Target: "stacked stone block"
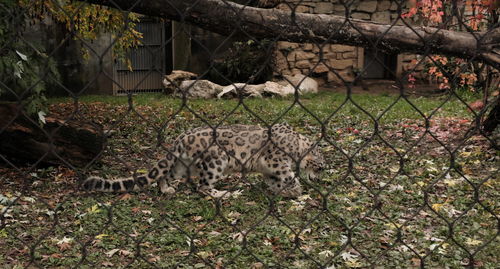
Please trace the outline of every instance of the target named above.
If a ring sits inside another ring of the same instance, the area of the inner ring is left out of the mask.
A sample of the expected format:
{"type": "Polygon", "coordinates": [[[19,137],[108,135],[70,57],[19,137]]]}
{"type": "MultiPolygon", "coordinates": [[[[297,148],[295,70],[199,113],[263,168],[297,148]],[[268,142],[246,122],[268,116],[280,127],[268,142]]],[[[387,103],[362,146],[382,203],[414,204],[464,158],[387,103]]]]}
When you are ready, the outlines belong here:
{"type": "Polygon", "coordinates": [[[343,45],[329,44],[320,45],[318,44],[304,43],[278,42],[277,49],[275,56],[275,67],[278,73],[282,75],[288,75],[303,74],[317,79],[320,85],[329,82],[342,83],[341,77],[347,81],[352,81],[354,78],[354,69],[356,65],[358,56],[358,51],[356,47],[343,45]]]}
{"type": "MultiPolygon", "coordinates": [[[[275,70],[276,74],[284,75],[297,74],[299,73],[316,78],[320,84],[326,83],[343,84],[344,81],[351,82],[355,79],[355,74],[362,66],[362,49],[356,47],[350,46],[331,44],[318,44],[304,43],[278,42],[275,54],[275,70]],[[321,53],[323,56],[320,60],[321,53]]],[[[349,8],[350,18],[390,24],[398,17],[398,6],[394,1],[388,0],[357,0],[353,1],[343,1],[352,3],[349,8]]],[[[286,0],[287,4],[283,3],[276,8],[290,11],[292,9],[299,13],[327,14],[338,15],[346,15],[345,6],[338,0],[325,1],[315,0],[286,0]]]]}

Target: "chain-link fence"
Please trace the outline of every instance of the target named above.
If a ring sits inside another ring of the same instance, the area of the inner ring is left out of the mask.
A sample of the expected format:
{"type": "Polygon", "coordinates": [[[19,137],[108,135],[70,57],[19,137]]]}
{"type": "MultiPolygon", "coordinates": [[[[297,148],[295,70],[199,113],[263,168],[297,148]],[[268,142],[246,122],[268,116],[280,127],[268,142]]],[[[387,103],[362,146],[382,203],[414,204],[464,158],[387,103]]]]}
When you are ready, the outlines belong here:
{"type": "Polygon", "coordinates": [[[3,268],[150,268],[389,268],[428,267],[433,268],[498,267],[499,200],[498,111],[498,18],[496,1],[416,1],[396,0],[360,1],[323,1],[307,0],[271,1],[177,0],[51,1],[12,0],[0,2],[0,76],[0,263],[3,268]]]}

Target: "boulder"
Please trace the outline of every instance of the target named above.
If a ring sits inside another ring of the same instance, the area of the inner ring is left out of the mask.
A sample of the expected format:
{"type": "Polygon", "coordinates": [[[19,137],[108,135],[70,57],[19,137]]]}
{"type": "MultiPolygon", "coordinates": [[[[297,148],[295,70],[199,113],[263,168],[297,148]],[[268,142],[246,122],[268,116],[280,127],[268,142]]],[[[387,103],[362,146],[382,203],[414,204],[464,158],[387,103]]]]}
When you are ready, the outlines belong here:
{"type": "Polygon", "coordinates": [[[295,93],[295,88],[298,88],[300,94],[308,93],[310,92],[314,93],[318,92],[318,83],[313,79],[301,74],[296,74],[292,76],[284,75],[285,80],[278,82],[273,82],[269,81],[263,84],[251,85],[244,83],[234,83],[228,86],[222,86],[207,80],[191,79],[197,75],[195,74],[183,71],[175,70],[169,75],[165,76],[163,83],[166,89],[172,92],[175,96],[182,97],[185,95],[188,98],[200,98],[205,99],[216,98],[236,98],[240,96],[249,97],[280,96],[287,96],[295,93]]]}
{"type": "MultiPolygon", "coordinates": [[[[297,87],[299,91],[299,93],[303,94],[306,93],[317,93],[318,91],[318,83],[313,79],[302,74],[297,74],[293,76],[286,76],[288,75],[283,76],[287,79],[280,83],[279,84],[287,86],[289,85],[293,88],[297,87]]],[[[291,91],[292,95],[294,92],[294,90],[291,91]]]]}
{"type": "Polygon", "coordinates": [[[265,84],[254,85],[250,85],[245,83],[234,83],[234,84],[227,86],[223,87],[220,93],[217,94],[217,98],[219,98],[219,99],[223,97],[230,98],[235,98],[239,97],[239,94],[246,97],[262,97],[262,93],[265,87],[265,84]]]}
{"type": "Polygon", "coordinates": [[[180,86],[180,83],[186,80],[192,80],[197,79],[198,75],[187,71],[179,70],[173,70],[170,75],[165,75],[163,80],[162,83],[164,85],[165,89],[165,93],[167,93],[167,94],[176,92],[180,86]]]}
{"type": "Polygon", "coordinates": [[[207,99],[214,98],[223,90],[223,86],[217,84],[207,80],[186,80],[181,82],[179,88],[176,88],[175,95],[181,97],[185,94],[187,98],[198,98],[207,99]]]}
{"type": "Polygon", "coordinates": [[[290,84],[284,86],[276,82],[273,82],[269,81],[264,84],[265,86],[263,90],[263,95],[273,96],[277,95],[283,97],[293,94],[294,94],[295,90],[290,84]]]}
{"type": "Polygon", "coordinates": [[[246,97],[255,97],[278,96],[284,97],[295,93],[295,86],[297,86],[300,94],[311,92],[318,92],[318,84],[314,79],[301,75],[296,75],[294,76],[285,76],[289,81],[285,80],[278,82],[273,82],[269,81],[263,84],[255,85],[251,85],[243,83],[236,83],[222,88],[221,92],[216,96],[219,98],[231,98],[238,97],[238,93],[246,97]]]}

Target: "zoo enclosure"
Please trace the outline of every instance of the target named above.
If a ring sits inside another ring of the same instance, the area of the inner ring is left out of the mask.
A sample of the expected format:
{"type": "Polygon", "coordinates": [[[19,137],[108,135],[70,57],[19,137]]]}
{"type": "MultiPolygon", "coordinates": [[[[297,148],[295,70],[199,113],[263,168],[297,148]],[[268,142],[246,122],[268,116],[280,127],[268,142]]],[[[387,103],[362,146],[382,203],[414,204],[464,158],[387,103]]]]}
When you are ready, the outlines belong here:
{"type": "MultiPolygon", "coordinates": [[[[493,99],[478,112],[471,108],[459,93],[462,78],[460,72],[454,73],[441,61],[431,57],[432,38],[424,40],[428,49],[418,56],[405,55],[405,67],[398,68],[405,74],[397,75],[395,68],[389,66],[383,57],[369,57],[370,61],[366,62],[366,58],[361,60],[352,55],[366,55],[357,48],[341,47],[329,44],[334,42],[328,39],[323,42],[306,38],[304,43],[276,43],[263,49],[268,57],[258,69],[255,75],[264,69],[264,65],[275,65],[274,75],[290,75],[296,72],[316,78],[321,82],[344,85],[346,93],[345,98],[340,106],[331,109],[331,113],[326,117],[320,118],[302,102],[302,98],[296,86],[296,93],[290,101],[292,105],[300,108],[308,115],[316,120],[316,133],[320,138],[317,147],[326,144],[345,160],[346,170],[338,180],[342,182],[350,178],[366,188],[372,203],[366,214],[350,223],[341,220],[328,205],[330,196],[339,195],[332,185],[326,185],[327,191],[316,189],[301,179],[304,184],[320,194],[318,199],[323,205],[318,206],[320,213],[310,220],[299,223],[296,227],[290,224],[282,223],[291,229],[292,239],[288,250],[297,252],[317,267],[331,267],[339,264],[338,258],[348,261],[348,255],[361,256],[365,266],[373,267],[379,265],[381,259],[391,257],[393,251],[402,251],[406,249],[416,261],[412,261],[414,266],[425,267],[435,255],[447,256],[440,251],[449,247],[462,250],[461,263],[471,267],[478,266],[476,258],[482,251],[498,243],[497,238],[499,229],[498,208],[496,204],[490,205],[484,201],[481,194],[492,179],[498,178],[498,167],[494,168],[475,182],[467,176],[457,163],[458,153],[475,136],[484,137],[490,148],[499,149],[493,134],[483,132],[480,120],[499,98],[493,99]],[[410,149],[422,142],[425,135],[432,137],[443,148],[450,165],[430,182],[422,186],[423,198],[420,204],[414,207],[411,216],[418,218],[418,212],[429,211],[436,218],[445,223],[446,232],[442,239],[421,253],[405,241],[405,233],[412,219],[406,220],[402,223],[393,222],[389,215],[396,212],[383,212],[380,200],[388,189],[391,182],[397,181],[399,176],[413,177],[404,170],[407,160],[405,156],[411,153],[410,149]],[[399,92],[394,102],[378,115],[372,115],[354,100],[352,89],[358,83],[362,83],[364,76],[363,70],[368,70],[371,64],[384,67],[385,71],[390,73],[399,92]],[[420,137],[413,142],[407,151],[401,151],[391,144],[397,142],[385,139],[380,133],[380,120],[384,114],[389,112],[399,100],[407,102],[422,118],[424,129],[420,137]],[[369,146],[372,140],[379,140],[397,155],[399,163],[395,172],[387,183],[380,188],[372,189],[363,179],[357,176],[355,164],[359,162],[356,155],[369,146]],[[340,109],[350,103],[368,117],[373,125],[373,131],[353,154],[345,151],[336,143],[331,134],[332,124],[331,120],[340,109]],[[435,65],[448,81],[449,88],[444,88],[446,97],[440,106],[428,114],[418,108],[409,97],[412,84],[407,81],[409,74],[422,74],[426,60],[435,65]],[[304,249],[301,237],[314,221],[314,219],[325,215],[337,221],[334,226],[340,226],[345,237],[340,246],[330,253],[322,253],[328,258],[323,261],[316,261],[315,257],[304,249]],[[431,127],[434,114],[454,97],[472,112],[471,124],[454,145],[450,146],[440,140],[431,127]],[[445,181],[450,173],[458,174],[473,191],[472,200],[460,214],[447,218],[440,214],[439,206],[445,203],[433,203],[429,200],[434,186],[440,182],[445,181]],[[391,242],[384,243],[381,251],[375,257],[365,253],[354,242],[358,226],[375,214],[381,214],[386,220],[388,226],[394,226],[391,242]],[[456,225],[468,217],[468,213],[479,210],[478,208],[488,213],[493,223],[491,236],[487,238],[476,238],[470,235],[471,240],[481,241],[477,245],[464,243],[456,239],[456,225]],[[358,72],[355,70],[360,61],[365,65],[358,72]],[[279,64],[279,60],[287,62],[279,64]]],[[[360,19],[370,20],[376,18],[387,21],[385,6],[389,11],[388,32],[394,27],[402,25],[410,30],[419,26],[405,22],[403,16],[407,10],[406,1],[336,1],[330,2],[294,1],[289,3],[282,3],[277,7],[284,11],[288,10],[293,21],[297,12],[324,12],[328,14],[346,15],[343,26],[351,26],[362,35],[365,33],[351,25],[353,20],[360,19]]],[[[128,112],[140,115],[141,111],[134,105],[135,91],[147,77],[155,77],[156,83],[152,88],[157,88],[165,70],[157,65],[143,71],[148,75],[134,81],[135,87],[128,91],[122,80],[115,80],[104,71],[102,60],[103,55],[96,54],[92,49],[92,45],[77,33],[76,29],[71,29],[49,55],[53,55],[64,46],[70,37],[74,38],[90,51],[91,56],[101,60],[98,75],[103,75],[113,82],[115,91],[127,95],[129,103],[128,112]]],[[[190,36],[189,27],[180,27],[179,31],[172,34],[172,38],[160,37],[164,42],[154,48],[146,45],[140,47],[141,55],[145,55],[153,61],[163,62],[167,60],[156,58],[157,54],[176,41],[176,36],[190,36]]],[[[217,267],[218,264],[203,256],[195,245],[195,239],[202,238],[198,235],[192,235],[180,226],[171,225],[179,232],[186,235],[189,242],[189,249],[184,260],[199,259],[204,266],[217,267]]],[[[21,236],[13,227],[8,211],[18,206],[21,201],[20,195],[16,195],[2,207],[1,224],[0,228],[11,237],[17,238],[21,236]]],[[[182,110],[192,114],[194,118],[205,124],[217,128],[218,124],[213,125],[194,109],[190,105],[192,101],[187,98],[188,89],[179,89],[181,105],[176,113],[171,114],[167,122],[179,115],[182,110]]],[[[266,261],[251,253],[254,251],[247,244],[251,234],[259,228],[260,222],[248,230],[240,232],[241,240],[234,238],[243,249],[236,256],[245,254],[267,267],[266,261]]],[[[267,126],[283,121],[289,109],[270,121],[261,119],[258,112],[246,107],[247,98],[240,94],[237,98],[237,103],[251,116],[257,118],[260,124],[267,126]]],[[[465,28],[464,32],[484,33],[489,31],[475,32],[467,25],[466,20],[470,18],[452,9],[452,13],[442,23],[450,27],[465,28]]],[[[26,246],[29,250],[28,265],[42,267],[44,263],[35,253],[43,237],[42,233],[39,239],[26,246]]],[[[141,249],[145,248],[139,240],[134,242],[137,251],[133,254],[134,260],[142,260],[152,267],[162,267],[142,255],[141,249]]],[[[279,214],[274,211],[279,204],[275,197],[270,196],[268,210],[263,217],[280,220],[279,214]]],[[[231,27],[233,31],[256,43],[260,43],[261,39],[248,34],[237,20],[231,27]]],[[[29,170],[20,169],[10,158],[0,155],[6,166],[15,170],[29,178],[31,170],[35,169],[35,164],[29,170]]],[[[34,84],[23,89],[24,94],[29,94],[40,81],[48,81],[54,79],[47,75],[48,71],[42,69],[38,74],[38,79],[34,84]]],[[[82,266],[88,262],[90,258],[87,252],[88,242],[81,242],[81,256],[74,266],[82,266]]],[[[368,38],[364,49],[369,49],[376,55],[379,50],[381,54],[390,55],[380,48],[381,44],[368,38]]],[[[66,85],[59,85],[75,100],[77,109],[80,96],[85,93],[86,84],[81,90],[68,90],[66,85]]],[[[80,182],[85,179],[88,166],[83,168],[76,167],[62,158],[72,170],[76,171],[80,182]]],[[[17,102],[24,108],[23,94],[19,94],[2,83],[2,90],[19,98],[17,102]]],[[[7,11],[7,20],[15,21],[19,16],[24,19],[25,14],[17,14],[3,6],[4,12],[7,11]]],[[[136,59],[132,58],[132,67],[135,71],[130,74],[139,74],[139,63],[145,59],[140,56],[136,59]]],[[[135,10],[136,5],[131,5],[130,9],[124,8],[112,3],[111,5],[124,14],[135,10]]],[[[30,43],[20,32],[15,36],[31,50],[30,43]]],[[[161,136],[166,130],[167,124],[162,124],[162,129],[156,131],[161,145],[161,136]]],[[[252,84],[252,75],[245,81],[231,81],[227,79],[228,84],[242,82],[252,84]]],[[[177,10],[181,23],[189,15],[177,10]]],[[[238,14],[249,7],[235,6],[234,12],[238,14]]],[[[225,220],[226,216],[216,209],[215,217],[225,220]]],[[[221,207],[222,201],[214,198],[213,203],[215,208],[221,207]]],[[[498,21],[488,26],[490,32],[498,28],[498,21]]],[[[463,64],[458,67],[460,71],[468,71],[469,65],[463,64]]],[[[52,230],[58,229],[58,221],[56,217],[52,223],[52,230]]],[[[30,193],[35,187],[27,184],[24,192],[30,193]]],[[[40,130],[50,142],[54,133],[44,133],[40,130]]],[[[112,211],[120,201],[110,204],[108,213],[112,211]]],[[[120,64],[115,71],[120,72],[126,70],[125,66],[120,64]]],[[[274,42],[280,42],[281,35],[269,38],[274,42]]],[[[235,112],[230,110],[227,115],[220,120],[221,123],[235,112]]],[[[436,36],[444,29],[434,28],[435,32],[431,34],[436,36]]],[[[192,38],[191,42],[203,48],[205,46],[192,38]]],[[[51,209],[50,201],[44,201],[42,197],[37,197],[51,209]]],[[[476,55],[468,58],[472,61],[479,58],[479,49],[476,55]]],[[[490,72],[496,72],[495,67],[483,67],[490,72]]],[[[358,267],[355,264],[345,263],[339,266],[358,267]]],[[[25,110],[20,110],[18,116],[29,114],[25,110]]],[[[236,229],[237,225],[228,221],[227,225],[236,229]]],[[[204,79],[208,74],[208,70],[197,79],[204,79]]],[[[4,43],[2,50],[9,49],[9,43],[4,43]]],[[[0,132],[4,132],[10,124],[6,124],[0,132]]],[[[50,1],[55,7],[60,4],[56,1],[50,1]]],[[[112,221],[105,224],[110,227],[114,227],[112,221]]],[[[210,71],[218,71],[210,64],[210,71]]],[[[205,48],[207,54],[215,53],[205,48]]],[[[83,3],[76,10],[85,8],[83,3]]],[[[220,5],[231,5],[224,1],[220,5]]],[[[93,164],[97,157],[88,164],[93,164]]],[[[24,245],[24,240],[17,240],[24,245]]],[[[69,18],[71,13],[65,13],[69,18]]],[[[142,117],[143,122],[148,120],[142,117]]],[[[22,59],[23,53],[19,52],[22,59]]],[[[128,29],[124,27],[122,32],[128,29]]],[[[481,42],[480,36],[477,42],[481,42]]],[[[283,267],[289,266],[283,263],[283,267]]]]}

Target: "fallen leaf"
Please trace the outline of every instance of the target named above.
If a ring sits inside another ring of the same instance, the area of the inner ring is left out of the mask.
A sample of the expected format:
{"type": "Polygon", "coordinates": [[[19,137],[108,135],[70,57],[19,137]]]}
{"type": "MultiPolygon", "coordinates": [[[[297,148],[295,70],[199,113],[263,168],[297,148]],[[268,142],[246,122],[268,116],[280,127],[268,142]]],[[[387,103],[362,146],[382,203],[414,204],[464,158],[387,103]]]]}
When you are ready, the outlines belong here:
{"type": "Polygon", "coordinates": [[[467,238],[466,242],[465,243],[472,246],[477,246],[482,244],[483,242],[480,240],[473,239],[471,238],[467,238]]]}
{"type": "Polygon", "coordinates": [[[114,267],[114,264],[108,261],[105,261],[101,263],[104,267],[114,267]]]}
{"type": "Polygon", "coordinates": [[[94,204],[96,205],[91,206],[93,207],[87,208],[87,212],[90,214],[98,213],[101,212],[101,209],[100,209],[98,204],[94,204]]]}
{"type": "Polygon", "coordinates": [[[334,253],[329,250],[324,250],[326,251],[322,251],[318,253],[321,257],[325,259],[331,257],[333,257],[334,253]]]}
{"type": "Polygon", "coordinates": [[[111,257],[121,249],[113,249],[105,253],[107,255],[105,256],[111,257]]]}
{"type": "Polygon", "coordinates": [[[139,212],[141,208],[139,207],[135,207],[130,210],[134,213],[135,213],[139,212]]]}
{"type": "Polygon", "coordinates": [[[260,262],[255,262],[257,263],[252,264],[251,269],[259,269],[264,267],[264,264],[260,262]]]}
{"type": "Polygon", "coordinates": [[[63,244],[58,244],[58,247],[60,251],[62,251],[67,250],[72,248],[72,245],[69,243],[61,243],[63,244]]]}
{"type": "Polygon", "coordinates": [[[158,256],[153,256],[147,259],[147,260],[152,263],[159,261],[161,258],[158,256]]]}
{"type": "Polygon", "coordinates": [[[121,196],[119,199],[120,200],[129,200],[134,196],[130,195],[132,194],[126,193],[122,195],[121,196]]]}
{"type": "Polygon", "coordinates": [[[431,205],[432,209],[433,209],[437,212],[439,212],[441,208],[442,208],[444,204],[440,203],[435,203],[431,205]]]}
{"type": "Polygon", "coordinates": [[[203,217],[201,216],[194,216],[190,219],[192,219],[192,221],[197,222],[203,219],[203,217]]]}
{"type": "Polygon", "coordinates": [[[134,253],[133,252],[126,250],[120,250],[119,252],[120,256],[130,256],[134,253]]]}
{"type": "Polygon", "coordinates": [[[478,100],[474,102],[469,104],[469,106],[472,110],[479,111],[484,108],[484,103],[480,100],[478,100]]]}
{"type": "Polygon", "coordinates": [[[105,237],[109,237],[109,235],[107,234],[98,234],[100,235],[96,235],[95,238],[95,239],[99,239],[99,240],[104,238],[105,237]]]}

